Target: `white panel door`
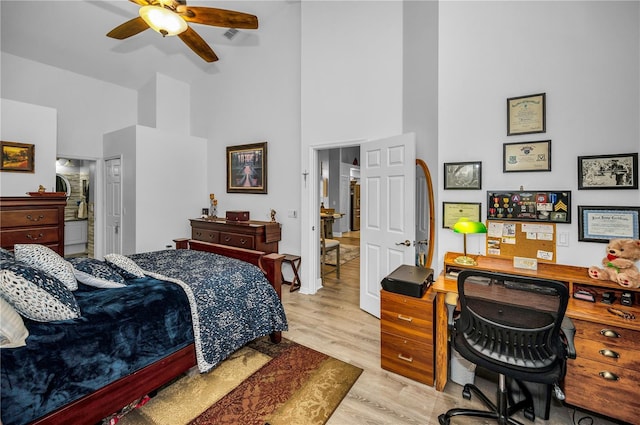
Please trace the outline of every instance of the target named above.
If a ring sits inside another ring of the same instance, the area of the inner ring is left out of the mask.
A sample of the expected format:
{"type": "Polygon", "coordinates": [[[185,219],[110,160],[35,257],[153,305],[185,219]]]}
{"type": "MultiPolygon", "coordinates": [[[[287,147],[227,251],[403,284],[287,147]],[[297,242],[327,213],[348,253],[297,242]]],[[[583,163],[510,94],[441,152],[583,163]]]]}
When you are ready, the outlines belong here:
{"type": "Polygon", "coordinates": [[[106,185],[105,196],[105,207],[106,211],[105,218],[105,254],[115,253],[122,254],[122,248],[121,224],[122,212],[121,177],[121,160],[119,158],[107,160],[105,164],[106,185]]]}
{"type": "Polygon", "coordinates": [[[360,308],[379,318],[380,314],[380,281],[402,264],[415,264],[414,249],[412,245],[415,233],[415,135],[411,133],[361,144],[361,233],[360,308]]]}

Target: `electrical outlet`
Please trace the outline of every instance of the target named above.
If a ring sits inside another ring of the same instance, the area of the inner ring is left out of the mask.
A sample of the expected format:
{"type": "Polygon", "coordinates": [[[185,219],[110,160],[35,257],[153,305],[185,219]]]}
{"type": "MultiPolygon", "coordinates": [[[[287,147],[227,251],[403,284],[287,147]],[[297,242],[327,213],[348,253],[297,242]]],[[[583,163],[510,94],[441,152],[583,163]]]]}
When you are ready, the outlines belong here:
{"type": "Polygon", "coordinates": [[[288,210],[288,217],[291,218],[297,218],[297,211],[295,210],[288,210]]]}

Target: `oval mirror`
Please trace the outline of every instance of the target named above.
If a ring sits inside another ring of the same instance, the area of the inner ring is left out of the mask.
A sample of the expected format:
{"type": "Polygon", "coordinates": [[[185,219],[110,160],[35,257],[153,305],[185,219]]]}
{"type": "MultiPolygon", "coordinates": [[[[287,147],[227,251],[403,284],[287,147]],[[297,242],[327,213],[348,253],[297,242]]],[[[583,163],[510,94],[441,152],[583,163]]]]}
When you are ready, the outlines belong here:
{"type": "Polygon", "coordinates": [[[435,224],[434,197],[432,181],[430,173],[426,163],[421,159],[416,159],[416,242],[416,255],[419,265],[427,268],[431,268],[434,250],[435,230],[435,224]]]}
{"type": "Polygon", "coordinates": [[[65,192],[67,198],[70,197],[71,191],[71,186],[69,180],[64,176],[60,174],[56,174],[56,192],[65,192]]]}

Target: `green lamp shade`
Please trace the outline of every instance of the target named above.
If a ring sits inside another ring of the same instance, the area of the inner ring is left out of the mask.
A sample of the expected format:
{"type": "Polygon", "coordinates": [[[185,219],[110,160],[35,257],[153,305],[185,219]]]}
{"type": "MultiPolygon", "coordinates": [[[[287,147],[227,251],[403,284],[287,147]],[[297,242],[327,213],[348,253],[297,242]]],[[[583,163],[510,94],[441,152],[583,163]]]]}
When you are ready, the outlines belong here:
{"type": "Polygon", "coordinates": [[[452,229],[455,233],[459,233],[463,234],[464,238],[464,255],[457,257],[454,261],[459,264],[466,265],[476,265],[476,261],[472,258],[467,256],[466,235],[470,234],[487,233],[487,228],[483,223],[471,221],[467,218],[462,217],[455,223],[452,229]]]}

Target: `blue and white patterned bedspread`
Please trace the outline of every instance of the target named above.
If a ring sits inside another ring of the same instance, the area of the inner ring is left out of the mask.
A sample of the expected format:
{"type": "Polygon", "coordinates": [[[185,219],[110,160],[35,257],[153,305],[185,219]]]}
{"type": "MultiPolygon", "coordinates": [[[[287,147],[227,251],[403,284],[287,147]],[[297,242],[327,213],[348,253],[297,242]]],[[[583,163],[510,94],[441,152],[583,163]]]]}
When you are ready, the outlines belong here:
{"type": "Polygon", "coordinates": [[[207,252],[179,249],[129,255],[149,276],[178,284],[183,288],[190,302],[198,367],[201,372],[206,372],[251,340],[278,331],[285,331],[289,328],[282,304],[275,291],[259,268],[246,262],[207,252]]]}

